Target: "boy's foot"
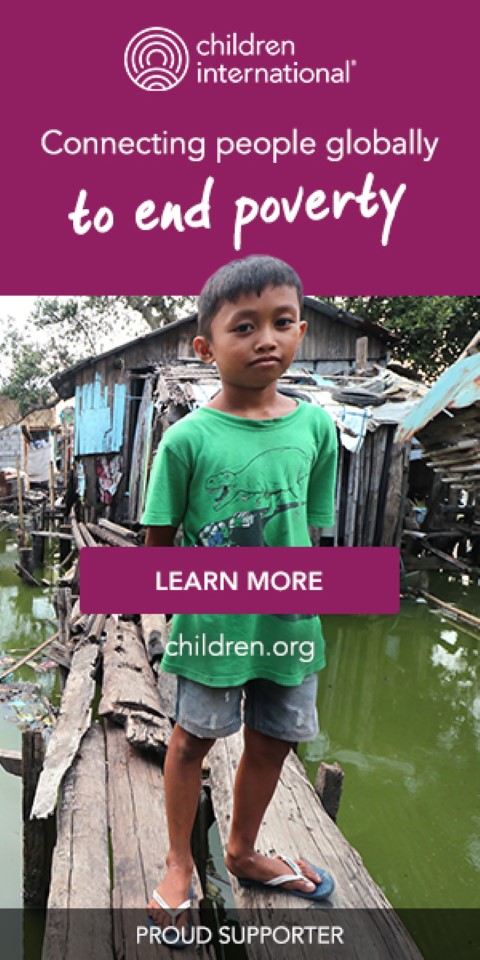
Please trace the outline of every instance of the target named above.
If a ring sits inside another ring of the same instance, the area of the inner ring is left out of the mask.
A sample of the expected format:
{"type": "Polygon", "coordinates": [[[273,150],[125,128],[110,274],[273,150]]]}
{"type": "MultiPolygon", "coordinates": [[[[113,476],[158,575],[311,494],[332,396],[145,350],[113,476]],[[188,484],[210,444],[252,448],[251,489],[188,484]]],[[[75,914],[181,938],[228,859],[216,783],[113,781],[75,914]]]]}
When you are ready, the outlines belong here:
{"type": "Polygon", "coordinates": [[[228,871],[238,878],[254,880],[260,883],[265,883],[279,876],[292,873],[292,882],[282,883],[282,889],[287,890],[291,889],[304,893],[312,893],[322,880],[306,861],[299,859],[295,861],[301,871],[307,879],[296,878],[288,866],[281,857],[270,858],[256,852],[250,855],[236,857],[227,852],[225,860],[228,871]]]}
{"type": "MultiPolygon", "coordinates": [[[[165,876],[156,889],[156,891],[172,911],[190,898],[192,879],[192,868],[173,866],[168,868],[165,876]]],[[[172,916],[161,908],[156,900],[152,897],[147,907],[148,915],[158,927],[172,926],[172,916]]],[[[189,910],[184,910],[175,920],[175,926],[179,929],[188,925],[189,921],[189,910]]]]}

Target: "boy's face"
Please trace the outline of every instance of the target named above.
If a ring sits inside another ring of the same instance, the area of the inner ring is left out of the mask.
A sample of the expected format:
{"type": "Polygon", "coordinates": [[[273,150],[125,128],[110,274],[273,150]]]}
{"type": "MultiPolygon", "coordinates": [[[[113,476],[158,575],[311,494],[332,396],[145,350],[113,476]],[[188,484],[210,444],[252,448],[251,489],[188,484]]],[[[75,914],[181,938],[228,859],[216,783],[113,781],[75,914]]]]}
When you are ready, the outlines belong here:
{"type": "Polygon", "coordinates": [[[289,367],[306,330],[306,322],[301,320],[297,293],[295,287],[285,286],[275,287],[269,286],[259,296],[254,292],[242,294],[236,302],[225,302],[212,320],[209,338],[201,336],[194,338],[194,348],[204,362],[216,362],[222,381],[235,386],[257,388],[266,386],[279,378],[289,367]]]}

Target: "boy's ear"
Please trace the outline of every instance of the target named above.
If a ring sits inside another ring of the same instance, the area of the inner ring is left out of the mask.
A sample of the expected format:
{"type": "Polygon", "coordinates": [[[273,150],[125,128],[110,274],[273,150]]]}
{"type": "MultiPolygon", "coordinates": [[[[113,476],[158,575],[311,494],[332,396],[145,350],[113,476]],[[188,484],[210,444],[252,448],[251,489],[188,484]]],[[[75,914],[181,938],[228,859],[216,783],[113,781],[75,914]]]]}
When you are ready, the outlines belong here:
{"type": "Polygon", "coordinates": [[[304,319],[300,319],[299,324],[300,329],[299,344],[304,337],[308,326],[308,322],[304,319]]]}
{"type": "Polygon", "coordinates": [[[193,341],[194,350],[201,360],[206,363],[213,363],[214,357],[211,347],[211,344],[205,336],[196,336],[193,341]]]}

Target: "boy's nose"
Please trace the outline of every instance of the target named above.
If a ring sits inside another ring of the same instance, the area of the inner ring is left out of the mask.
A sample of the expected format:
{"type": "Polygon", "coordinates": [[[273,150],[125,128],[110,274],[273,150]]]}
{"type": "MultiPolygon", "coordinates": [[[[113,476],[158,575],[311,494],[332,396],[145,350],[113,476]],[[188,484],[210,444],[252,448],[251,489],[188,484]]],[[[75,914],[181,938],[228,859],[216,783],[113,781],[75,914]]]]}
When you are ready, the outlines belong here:
{"type": "Polygon", "coordinates": [[[259,333],[256,339],[255,346],[255,350],[261,352],[267,352],[276,349],[276,340],[273,331],[266,330],[259,333]]]}

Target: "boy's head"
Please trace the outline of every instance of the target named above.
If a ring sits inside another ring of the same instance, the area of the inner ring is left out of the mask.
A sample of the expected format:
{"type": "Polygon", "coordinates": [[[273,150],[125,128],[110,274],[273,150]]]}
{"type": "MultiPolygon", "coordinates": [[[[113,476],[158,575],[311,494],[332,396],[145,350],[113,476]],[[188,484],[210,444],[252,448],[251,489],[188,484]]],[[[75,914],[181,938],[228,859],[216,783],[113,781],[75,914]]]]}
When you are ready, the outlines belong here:
{"type": "Polygon", "coordinates": [[[303,306],[303,294],[301,282],[294,269],[281,260],[267,255],[253,255],[242,259],[234,260],[222,267],[208,279],[200,295],[198,303],[198,335],[210,340],[212,321],[225,302],[236,303],[242,295],[254,293],[259,297],[267,287],[293,287],[296,291],[300,314],[303,306]]]}
{"type": "Polygon", "coordinates": [[[294,270],[284,262],[270,256],[252,256],[241,260],[233,261],[222,268],[208,280],[199,298],[199,331],[194,341],[195,352],[206,363],[216,363],[223,385],[254,389],[274,383],[290,366],[306,328],[306,322],[301,319],[302,289],[300,281],[294,270]]]}

